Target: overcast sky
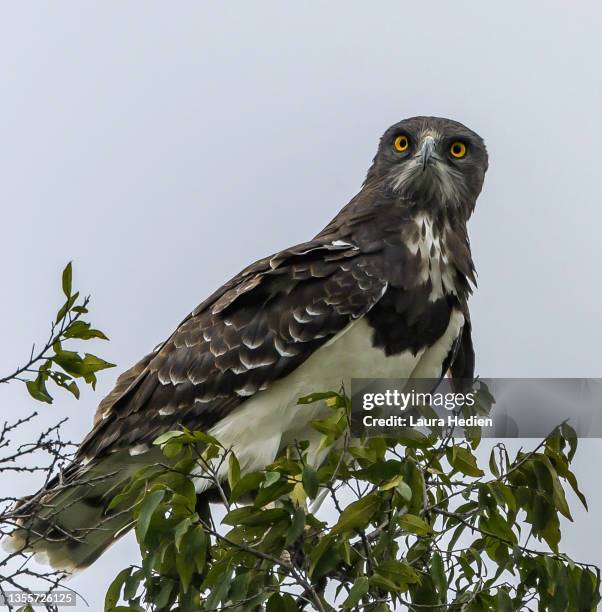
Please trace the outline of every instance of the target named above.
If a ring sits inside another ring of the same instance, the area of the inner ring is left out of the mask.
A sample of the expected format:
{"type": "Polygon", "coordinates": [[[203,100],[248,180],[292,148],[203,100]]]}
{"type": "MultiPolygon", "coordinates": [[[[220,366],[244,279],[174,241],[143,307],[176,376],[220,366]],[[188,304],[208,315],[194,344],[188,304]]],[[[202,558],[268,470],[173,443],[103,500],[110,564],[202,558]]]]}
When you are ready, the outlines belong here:
{"type": "MultiPolygon", "coordinates": [[[[93,294],[92,320],[112,338],[95,351],[124,369],[164,338],[199,301],[250,261],[313,236],[358,190],[382,132],[400,119],[418,114],[447,116],[465,123],[484,137],[490,153],[490,169],[469,230],[480,284],[471,305],[479,375],[487,376],[602,377],[600,351],[602,343],[600,269],[602,126],[601,109],[602,7],[598,2],[398,2],[175,2],[174,1],[0,2],[0,252],[3,298],[0,302],[0,373],[6,373],[27,355],[31,341],[43,339],[60,300],[59,274],[66,261],[74,260],[76,287],[93,294]]],[[[598,439],[583,442],[577,461],[581,486],[592,503],[589,515],[575,507],[576,524],[565,526],[564,547],[574,557],[600,564],[602,494],[599,490],[602,445],[598,439]]],[[[138,557],[132,536],[118,543],[92,569],[71,581],[97,610],[111,577],[138,557]]],[[[96,393],[86,392],[78,403],[62,394],[52,407],[39,406],[47,422],[70,414],[69,435],[77,441],[88,431],[97,400],[113,385],[117,370],[102,374],[96,393]]],[[[33,405],[20,385],[0,389],[1,420],[29,411],[33,405]]],[[[32,491],[31,479],[1,484],[20,494],[32,491]]]]}

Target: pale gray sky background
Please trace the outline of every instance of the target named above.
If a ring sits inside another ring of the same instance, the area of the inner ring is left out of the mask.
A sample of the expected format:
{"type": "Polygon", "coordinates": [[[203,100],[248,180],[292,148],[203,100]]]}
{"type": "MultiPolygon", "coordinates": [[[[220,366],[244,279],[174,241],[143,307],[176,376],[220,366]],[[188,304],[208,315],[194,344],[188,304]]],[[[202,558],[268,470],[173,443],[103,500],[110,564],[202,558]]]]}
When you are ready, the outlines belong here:
{"type": "MultiPolygon", "coordinates": [[[[93,294],[92,319],[112,340],[96,349],[122,370],[157,343],[208,293],[252,260],[312,236],[357,192],[382,132],[392,123],[415,114],[433,114],[457,119],[483,135],[490,151],[490,169],[470,230],[480,285],[471,305],[479,373],[484,376],[601,377],[602,301],[600,263],[602,128],[601,44],[602,6],[595,1],[413,2],[178,2],[98,1],[0,2],[0,255],[3,295],[0,305],[0,373],[26,358],[31,341],[45,339],[49,321],[60,301],[59,274],[66,261],[74,260],[76,287],[93,294]]],[[[579,559],[602,564],[600,469],[602,442],[584,441],[577,459],[577,472],[592,506],[589,515],[575,507],[576,524],[565,526],[565,549],[579,559]]],[[[137,557],[134,539],[128,536],[73,582],[97,610],[111,577],[137,557]]],[[[117,371],[102,374],[96,395],[87,391],[79,403],[62,395],[52,407],[39,406],[47,422],[69,413],[68,433],[77,441],[88,431],[96,402],[111,387],[117,371]]],[[[25,413],[33,406],[21,385],[0,389],[1,419],[25,413]]],[[[32,480],[18,479],[0,485],[19,494],[32,491],[32,480]]]]}

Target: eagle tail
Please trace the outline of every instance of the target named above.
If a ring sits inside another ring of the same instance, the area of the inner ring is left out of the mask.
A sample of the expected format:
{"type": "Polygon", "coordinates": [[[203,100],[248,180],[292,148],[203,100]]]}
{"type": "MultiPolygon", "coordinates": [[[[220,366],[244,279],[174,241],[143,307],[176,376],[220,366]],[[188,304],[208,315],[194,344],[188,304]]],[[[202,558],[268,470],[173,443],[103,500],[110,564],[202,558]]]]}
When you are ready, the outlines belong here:
{"type": "Polygon", "coordinates": [[[35,495],[19,500],[13,511],[18,526],[4,542],[4,548],[11,552],[33,553],[38,561],[51,565],[54,569],[73,573],[89,566],[112,544],[133,526],[132,510],[119,508],[107,509],[110,503],[137,470],[152,462],[152,452],[131,456],[125,450],[84,465],[76,462],[70,465],[61,477],[56,477],[35,495]]]}

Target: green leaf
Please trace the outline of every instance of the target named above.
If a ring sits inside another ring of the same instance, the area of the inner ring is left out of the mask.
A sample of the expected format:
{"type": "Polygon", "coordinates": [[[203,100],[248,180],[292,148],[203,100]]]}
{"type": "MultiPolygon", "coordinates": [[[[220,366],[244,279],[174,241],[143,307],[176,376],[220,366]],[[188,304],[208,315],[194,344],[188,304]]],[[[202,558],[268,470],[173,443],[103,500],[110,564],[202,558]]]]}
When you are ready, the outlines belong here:
{"type": "Polygon", "coordinates": [[[53,399],[48,392],[45,385],[44,376],[39,376],[34,380],[26,381],[26,387],[30,395],[36,400],[51,404],[53,401],[53,399]]]}
{"type": "Polygon", "coordinates": [[[194,551],[194,561],[198,572],[201,573],[205,570],[205,567],[209,550],[211,544],[209,536],[205,531],[202,526],[198,525],[193,531],[190,537],[189,541],[191,549],[194,551]]]}
{"type": "Polygon", "coordinates": [[[126,601],[130,600],[134,598],[139,587],[140,583],[144,576],[144,572],[139,569],[134,572],[126,579],[123,591],[123,597],[126,601]]]}
{"type": "Polygon", "coordinates": [[[206,602],[206,609],[219,609],[219,605],[227,595],[232,581],[232,572],[230,563],[229,562],[225,569],[220,574],[220,578],[216,585],[212,590],[206,602]]]}
{"type": "Polygon", "coordinates": [[[288,518],[289,514],[284,508],[274,508],[266,510],[262,510],[251,506],[245,506],[231,511],[222,519],[222,523],[229,525],[236,526],[240,525],[251,526],[268,525],[284,518],[288,518]]]}
{"type": "Polygon", "coordinates": [[[232,491],[236,484],[240,479],[241,473],[240,465],[236,457],[232,451],[229,455],[228,468],[228,483],[232,491]]]}
{"type": "Polygon", "coordinates": [[[394,592],[402,591],[406,590],[407,585],[419,582],[420,578],[414,569],[407,562],[394,559],[387,559],[380,562],[376,569],[376,574],[372,577],[378,580],[375,585],[379,583],[387,590],[394,592]]]}
{"type": "Polygon", "coordinates": [[[72,287],[72,264],[73,263],[69,262],[64,269],[62,275],[62,288],[65,295],[68,299],[71,295],[72,287]]]}
{"type": "Polygon", "coordinates": [[[510,488],[502,482],[500,481],[491,483],[490,489],[501,507],[505,504],[510,512],[516,513],[517,509],[516,500],[510,488]]]}
{"type": "Polygon", "coordinates": [[[432,557],[431,564],[431,576],[439,594],[444,603],[446,600],[448,589],[448,583],[442,556],[439,552],[435,552],[432,557]]]}
{"type": "Polygon", "coordinates": [[[502,588],[498,592],[496,599],[497,607],[498,612],[514,612],[515,609],[509,594],[506,590],[502,588]]]}
{"type": "MultiPolygon", "coordinates": [[[[403,475],[399,474],[379,486],[379,491],[385,491],[394,488],[396,488],[403,483],[403,475]]],[[[409,495],[411,499],[411,489],[410,490],[406,483],[406,486],[409,490],[409,495]]]]}
{"type": "Polygon", "coordinates": [[[306,464],[303,468],[302,475],[302,481],[303,487],[309,498],[315,498],[318,492],[319,485],[319,481],[317,472],[310,466],[306,464]]]}
{"type": "Polygon", "coordinates": [[[294,514],[292,523],[288,530],[286,535],[285,546],[289,546],[296,542],[299,537],[303,534],[305,526],[305,512],[303,507],[297,507],[294,514]]]}
{"type": "Polygon", "coordinates": [[[65,338],[73,338],[85,340],[96,338],[108,340],[107,336],[99,330],[91,328],[91,324],[80,320],[76,320],[69,325],[63,334],[65,338]]]}
{"type": "Polygon", "coordinates": [[[133,569],[131,566],[120,571],[109,587],[106,593],[105,597],[104,612],[111,612],[115,610],[116,605],[119,600],[122,587],[127,579],[130,575],[133,569]]]}
{"type": "Polygon", "coordinates": [[[575,609],[585,612],[593,609],[592,604],[594,597],[594,584],[593,577],[587,569],[574,567],[571,574],[573,584],[576,590],[576,596],[575,609]]]}
{"type": "Polygon", "coordinates": [[[344,509],[339,518],[337,523],[333,528],[331,533],[334,534],[365,528],[371,519],[380,508],[383,500],[380,496],[373,493],[352,503],[344,509]]]}
{"type": "Polygon", "coordinates": [[[454,533],[448,544],[448,551],[451,551],[454,547],[459,538],[464,530],[466,529],[466,525],[464,524],[460,524],[459,526],[455,528],[454,533]]]}
{"type": "Polygon", "coordinates": [[[412,499],[413,492],[409,485],[403,481],[397,485],[396,489],[399,493],[404,501],[409,503],[412,499]]]}
{"type": "Polygon", "coordinates": [[[173,459],[177,457],[182,451],[183,445],[177,441],[169,442],[164,444],[162,450],[165,457],[169,459],[173,459]]]}
{"type": "Polygon", "coordinates": [[[188,555],[180,553],[176,555],[176,567],[181,583],[182,589],[185,594],[188,591],[194,570],[194,565],[188,555]]]}
{"type": "Polygon", "coordinates": [[[340,562],[341,558],[337,552],[337,548],[332,537],[323,537],[313,549],[310,554],[310,558],[311,562],[309,572],[313,579],[318,579],[332,569],[340,562]]]}
{"type": "Polygon", "coordinates": [[[512,527],[497,511],[492,511],[489,516],[481,515],[479,519],[479,527],[486,532],[490,533],[499,538],[513,544],[517,544],[517,539],[512,527]]]}
{"type": "Polygon", "coordinates": [[[92,354],[86,353],[83,360],[82,365],[82,373],[85,377],[86,374],[93,373],[105,369],[115,367],[115,364],[110,363],[92,354]]]}
{"type": "Polygon", "coordinates": [[[563,437],[569,444],[570,450],[567,457],[570,464],[573,459],[577,449],[578,440],[576,431],[567,423],[563,423],[560,428],[561,433],[563,437]]]}
{"type": "Polygon", "coordinates": [[[265,480],[263,484],[263,488],[267,488],[279,481],[281,476],[279,472],[275,471],[269,471],[265,473],[265,480]]]}
{"type": "Polygon", "coordinates": [[[553,500],[554,500],[556,507],[565,517],[571,521],[573,521],[563,488],[560,482],[558,475],[551,462],[547,457],[543,456],[541,462],[548,470],[551,476],[553,500]]]}
{"type": "Polygon", "coordinates": [[[194,518],[190,516],[181,521],[175,528],[174,533],[174,543],[177,551],[179,552],[182,539],[190,527],[194,518]]]}
{"type": "Polygon", "coordinates": [[[423,519],[421,517],[411,514],[405,514],[398,518],[398,524],[404,531],[418,535],[427,535],[433,533],[432,527],[423,519]]]}
{"type": "Polygon", "coordinates": [[[359,470],[353,471],[353,476],[361,480],[365,480],[375,484],[380,484],[384,481],[394,480],[400,477],[400,472],[402,465],[401,461],[388,459],[387,461],[371,461],[370,464],[359,470]]]}
{"type": "Polygon", "coordinates": [[[490,470],[495,477],[498,478],[500,477],[500,473],[499,468],[496,461],[496,455],[495,457],[496,448],[493,448],[490,453],[489,466],[490,470]]]}
{"type": "Polygon", "coordinates": [[[138,539],[141,544],[144,542],[152,516],[165,495],[165,490],[159,489],[151,492],[146,495],[142,503],[138,517],[136,528],[138,539]]]}
{"type": "Polygon", "coordinates": [[[404,481],[410,486],[412,494],[411,499],[408,503],[408,511],[411,513],[418,513],[422,510],[424,498],[424,492],[426,487],[423,475],[421,471],[417,466],[415,462],[412,458],[408,458],[403,464],[402,470],[404,477],[404,481]]]}
{"type": "Polygon", "coordinates": [[[269,598],[264,612],[281,612],[284,608],[284,604],[281,594],[275,591],[269,598]]]}
{"type": "Polygon", "coordinates": [[[178,437],[184,435],[183,431],[176,430],[172,430],[164,433],[157,437],[153,442],[154,445],[161,445],[167,442],[173,438],[178,437]]]}
{"type": "Polygon", "coordinates": [[[257,507],[262,507],[278,499],[285,497],[294,489],[295,485],[293,482],[286,480],[280,480],[277,482],[267,487],[265,482],[262,483],[255,498],[254,497],[253,505],[257,507]]]}
{"type": "Polygon", "coordinates": [[[300,397],[297,401],[298,404],[308,404],[316,402],[322,400],[327,400],[333,398],[338,398],[339,394],[332,392],[327,392],[323,393],[313,393],[306,396],[300,397]]]}
{"type": "Polygon", "coordinates": [[[58,342],[53,347],[55,351],[55,355],[51,359],[62,368],[70,375],[80,377],[82,374],[82,358],[76,351],[64,351],[58,342]]]}
{"type": "Polygon", "coordinates": [[[231,587],[228,595],[230,602],[238,602],[246,598],[252,577],[251,571],[244,571],[244,572],[237,574],[232,581],[231,587]]]}
{"type": "Polygon", "coordinates": [[[77,399],[79,399],[80,395],[80,391],[78,386],[76,382],[72,381],[72,382],[68,383],[65,388],[77,399]]]}
{"type": "Polygon", "coordinates": [[[256,490],[263,481],[264,475],[258,472],[250,472],[252,473],[246,474],[237,481],[231,492],[230,499],[233,503],[245,494],[251,491],[256,490]]]}
{"type": "Polygon", "coordinates": [[[57,313],[55,321],[57,324],[66,317],[67,313],[72,309],[75,303],[79,296],[79,292],[77,292],[70,296],[62,306],[57,313]]]}
{"type": "Polygon", "coordinates": [[[191,433],[194,439],[194,440],[202,442],[208,445],[214,445],[218,447],[222,447],[218,440],[214,437],[202,431],[195,431],[191,433]]]}
{"type": "MultiPolygon", "coordinates": [[[[298,608],[292,596],[288,594],[275,592],[269,598],[264,612],[297,612],[298,608]]],[[[255,610],[259,609],[256,605],[253,609],[255,610]]]]}
{"type": "Polygon", "coordinates": [[[554,552],[558,552],[558,545],[560,541],[561,537],[560,528],[558,519],[557,515],[553,515],[545,526],[543,530],[539,533],[554,552]]]}
{"type": "Polygon", "coordinates": [[[476,459],[470,451],[464,447],[460,446],[455,446],[446,448],[446,455],[450,464],[455,470],[459,471],[468,476],[475,477],[479,477],[484,475],[484,472],[479,468],[478,468],[476,459]]]}
{"type": "Polygon", "coordinates": [[[108,368],[114,367],[114,365],[102,359],[91,354],[86,353],[83,360],[78,353],[73,351],[66,351],[61,348],[60,343],[55,343],[54,348],[55,354],[51,359],[71,376],[85,378],[83,379],[95,389],[96,378],[95,372],[108,368]]]}
{"type": "Polygon", "coordinates": [[[353,608],[357,604],[358,604],[362,597],[368,593],[369,587],[369,582],[368,578],[364,576],[360,576],[360,577],[356,579],[347,597],[341,606],[345,609],[353,608]]]}
{"type": "MultiPolygon", "coordinates": [[[[155,601],[153,602],[156,607],[156,609],[160,610],[168,604],[172,590],[173,590],[174,584],[171,580],[165,580],[157,596],[155,601]]],[[[183,588],[185,593],[187,589],[183,588]]]]}
{"type": "Polygon", "coordinates": [[[283,607],[281,608],[281,612],[297,612],[298,608],[293,597],[289,594],[281,594],[283,607]]]}
{"type": "Polygon", "coordinates": [[[588,510],[588,506],[587,501],[585,497],[578,487],[578,483],[576,478],[573,472],[568,471],[566,478],[574,492],[578,497],[585,509],[588,510]]]}

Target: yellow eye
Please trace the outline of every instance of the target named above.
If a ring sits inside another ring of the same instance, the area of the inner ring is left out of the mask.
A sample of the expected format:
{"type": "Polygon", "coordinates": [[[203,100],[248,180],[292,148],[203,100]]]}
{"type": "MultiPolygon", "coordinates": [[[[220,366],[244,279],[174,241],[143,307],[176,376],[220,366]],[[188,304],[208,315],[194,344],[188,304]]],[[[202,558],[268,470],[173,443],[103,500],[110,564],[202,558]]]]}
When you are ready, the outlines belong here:
{"type": "Polygon", "coordinates": [[[450,152],[453,157],[458,159],[462,158],[466,155],[467,151],[467,147],[464,143],[460,141],[455,141],[450,147],[450,152]]]}
{"type": "Polygon", "coordinates": [[[397,136],[394,142],[394,147],[398,152],[402,152],[406,151],[409,147],[409,139],[404,135],[401,135],[397,136]]]}

